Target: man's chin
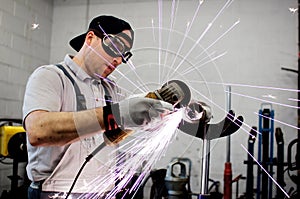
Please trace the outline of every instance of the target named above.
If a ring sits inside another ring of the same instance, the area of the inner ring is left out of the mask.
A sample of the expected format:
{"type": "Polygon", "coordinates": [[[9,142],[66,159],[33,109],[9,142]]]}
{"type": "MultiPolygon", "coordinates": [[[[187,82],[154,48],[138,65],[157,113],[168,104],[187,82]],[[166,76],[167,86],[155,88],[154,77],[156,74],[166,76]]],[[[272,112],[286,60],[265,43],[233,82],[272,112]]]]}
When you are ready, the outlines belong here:
{"type": "Polygon", "coordinates": [[[109,75],[114,71],[110,69],[108,69],[104,71],[103,76],[107,77],[109,75]]]}

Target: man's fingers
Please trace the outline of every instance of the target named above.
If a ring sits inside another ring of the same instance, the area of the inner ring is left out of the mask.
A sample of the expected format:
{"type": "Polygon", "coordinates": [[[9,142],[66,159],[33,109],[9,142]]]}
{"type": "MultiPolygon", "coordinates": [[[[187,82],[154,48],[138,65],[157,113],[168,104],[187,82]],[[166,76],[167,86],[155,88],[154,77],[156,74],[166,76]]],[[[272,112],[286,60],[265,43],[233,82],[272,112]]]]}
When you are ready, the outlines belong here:
{"type": "Polygon", "coordinates": [[[164,101],[160,101],[161,107],[157,107],[157,110],[160,110],[158,109],[162,110],[173,111],[174,109],[173,105],[169,103],[164,101]]]}

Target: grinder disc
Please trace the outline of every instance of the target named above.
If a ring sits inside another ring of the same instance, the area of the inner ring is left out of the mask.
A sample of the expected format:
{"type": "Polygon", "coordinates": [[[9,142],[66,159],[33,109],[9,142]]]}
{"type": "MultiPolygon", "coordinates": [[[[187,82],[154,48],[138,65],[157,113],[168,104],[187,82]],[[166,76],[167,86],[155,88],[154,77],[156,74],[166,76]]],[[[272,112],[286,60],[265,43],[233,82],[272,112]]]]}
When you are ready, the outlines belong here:
{"type": "Polygon", "coordinates": [[[177,105],[174,107],[178,108],[187,106],[190,102],[191,98],[191,92],[188,86],[183,82],[179,80],[171,80],[167,82],[166,82],[158,92],[164,100],[174,105],[177,105]],[[171,95],[165,91],[170,89],[173,91],[171,95]]]}

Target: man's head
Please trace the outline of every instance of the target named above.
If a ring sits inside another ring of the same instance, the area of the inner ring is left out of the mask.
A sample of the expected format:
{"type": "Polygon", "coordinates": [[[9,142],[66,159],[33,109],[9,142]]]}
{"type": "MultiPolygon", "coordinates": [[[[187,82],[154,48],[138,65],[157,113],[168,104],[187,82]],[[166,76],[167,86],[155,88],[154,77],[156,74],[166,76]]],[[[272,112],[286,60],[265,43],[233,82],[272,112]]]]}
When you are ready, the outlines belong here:
{"type": "MultiPolygon", "coordinates": [[[[98,61],[94,60],[93,65],[101,65],[101,61],[105,60],[107,66],[110,70],[102,72],[106,74],[97,74],[105,77],[111,73],[115,69],[112,67],[117,67],[121,63],[120,60],[125,64],[132,55],[130,51],[133,44],[134,37],[134,33],[130,25],[125,21],[121,19],[111,16],[107,16],[103,15],[94,18],[89,25],[88,31],[74,38],[70,41],[70,45],[78,52],[85,46],[87,47],[102,59],[98,61]],[[96,42],[94,38],[98,38],[96,42]]],[[[91,69],[91,61],[91,56],[88,56],[89,58],[88,62],[85,62],[87,72],[96,72],[88,70],[91,69]]]]}

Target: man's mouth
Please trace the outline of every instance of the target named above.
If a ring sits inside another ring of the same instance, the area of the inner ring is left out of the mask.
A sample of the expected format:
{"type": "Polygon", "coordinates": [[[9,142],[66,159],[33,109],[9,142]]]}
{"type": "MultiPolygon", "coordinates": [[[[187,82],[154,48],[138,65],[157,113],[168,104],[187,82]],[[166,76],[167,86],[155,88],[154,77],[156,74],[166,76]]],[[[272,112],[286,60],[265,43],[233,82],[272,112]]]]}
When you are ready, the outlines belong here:
{"type": "Polygon", "coordinates": [[[107,65],[107,68],[112,71],[116,68],[112,65],[107,65]]]}

